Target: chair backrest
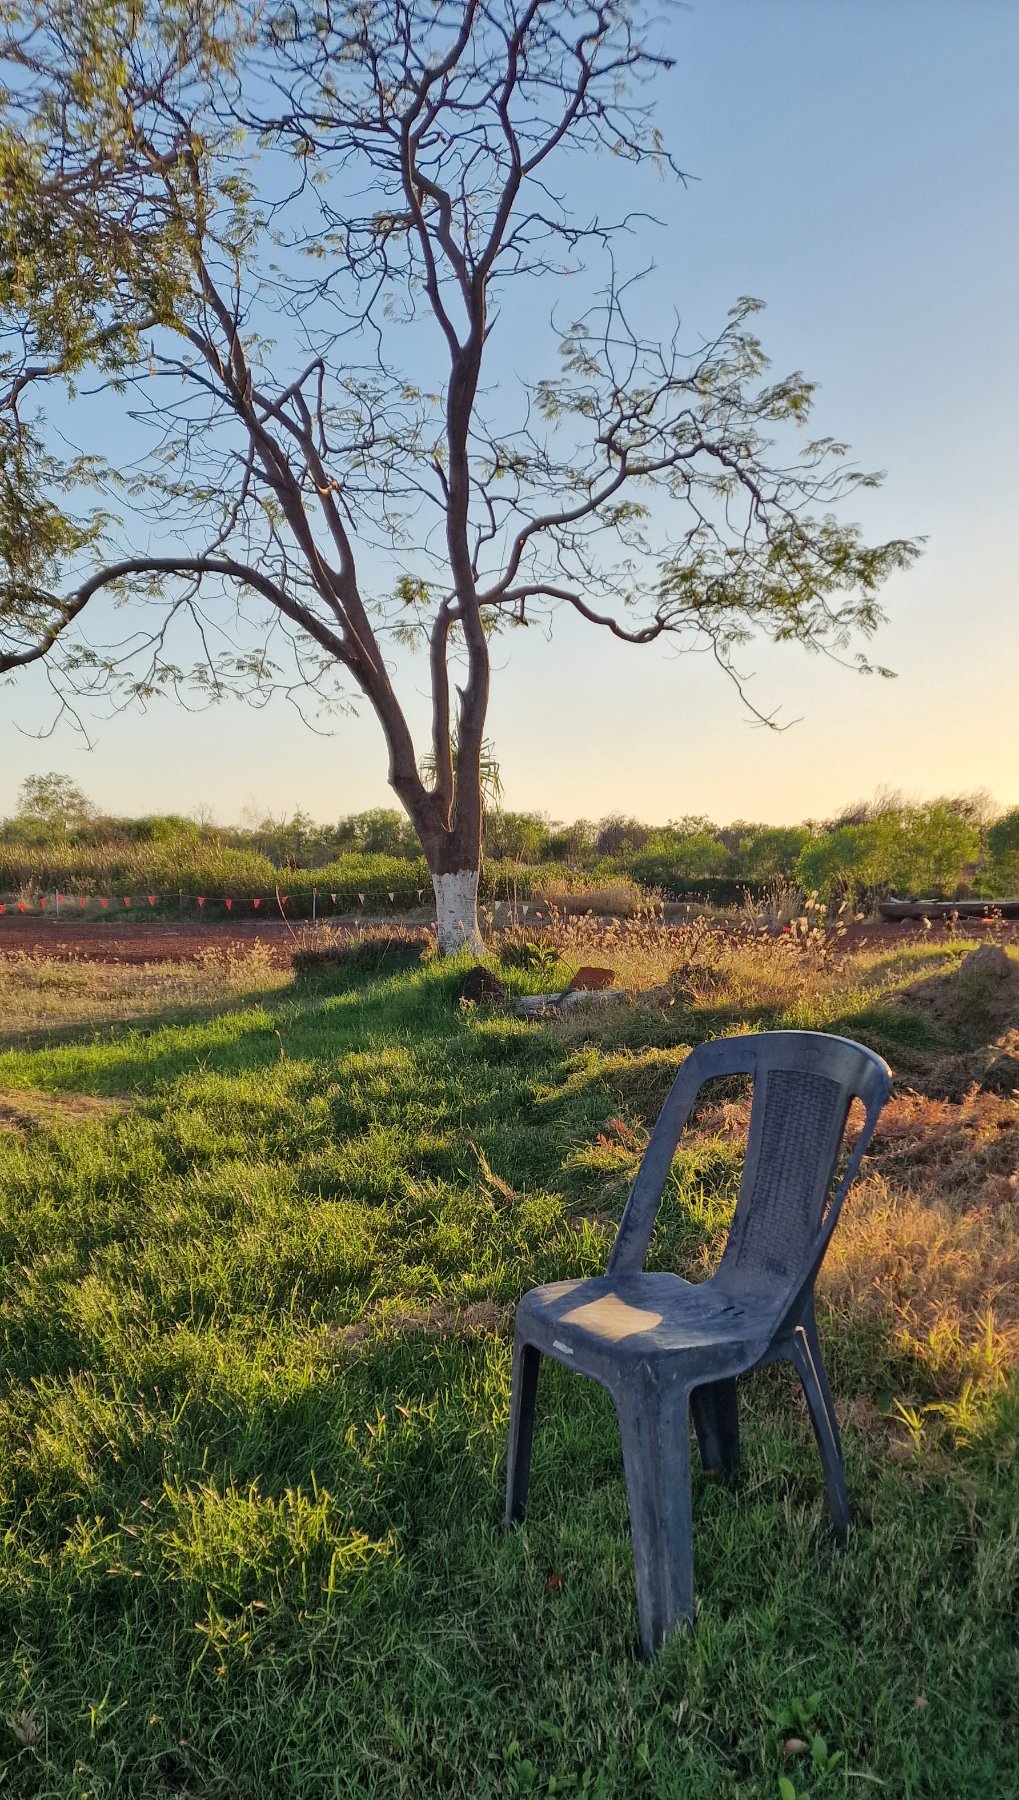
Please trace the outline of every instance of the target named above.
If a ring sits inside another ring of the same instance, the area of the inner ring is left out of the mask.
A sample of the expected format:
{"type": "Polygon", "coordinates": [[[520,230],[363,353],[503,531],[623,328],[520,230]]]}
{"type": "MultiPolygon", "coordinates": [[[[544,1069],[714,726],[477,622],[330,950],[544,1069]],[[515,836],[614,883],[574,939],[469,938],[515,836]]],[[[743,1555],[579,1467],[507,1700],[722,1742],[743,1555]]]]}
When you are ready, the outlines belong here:
{"type": "Polygon", "coordinates": [[[822,1033],[780,1031],[716,1040],[694,1050],[684,1062],[666,1100],[630,1195],[608,1266],[610,1272],[642,1267],[658,1206],[679,1137],[704,1082],[725,1075],[751,1074],[754,1082],[746,1156],[737,1205],[716,1280],[765,1299],[785,1314],[815,1275],[845,1195],[862,1158],[890,1088],[890,1069],[876,1054],[853,1041],[822,1033]],[[861,1099],[867,1115],[837,1194],[830,1194],[852,1099],[861,1099]]]}

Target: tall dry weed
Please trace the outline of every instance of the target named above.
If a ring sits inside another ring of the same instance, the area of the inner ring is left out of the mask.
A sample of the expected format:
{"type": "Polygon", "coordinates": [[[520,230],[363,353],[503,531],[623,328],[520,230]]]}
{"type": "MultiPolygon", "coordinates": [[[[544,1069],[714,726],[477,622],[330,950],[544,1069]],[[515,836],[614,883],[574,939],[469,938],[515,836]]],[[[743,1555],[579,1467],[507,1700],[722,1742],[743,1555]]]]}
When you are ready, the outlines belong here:
{"type": "Polygon", "coordinates": [[[534,897],[560,914],[573,917],[589,914],[631,919],[654,914],[660,907],[660,901],[631,878],[624,875],[614,877],[611,881],[588,885],[573,883],[557,875],[539,876],[534,879],[532,890],[534,897]]]}
{"type": "Polygon", "coordinates": [[[557,908],[539,934],[518,929],[505,933],[502,942],[509,949],[529,939],[539,942],[569,968],[593,963],[615,969],[618,986],[639,995],[650,993],[660,999],[665,991],[695,1005],[772,1009],[786,1007],[832,985],[841,967],[842,945],[838,934],[807,925],[778,936],[745,925],[741,930],[703,918],[680,924],[666,924],[657,907],[628,920],[593,916],[574,917],[557,908]]]}

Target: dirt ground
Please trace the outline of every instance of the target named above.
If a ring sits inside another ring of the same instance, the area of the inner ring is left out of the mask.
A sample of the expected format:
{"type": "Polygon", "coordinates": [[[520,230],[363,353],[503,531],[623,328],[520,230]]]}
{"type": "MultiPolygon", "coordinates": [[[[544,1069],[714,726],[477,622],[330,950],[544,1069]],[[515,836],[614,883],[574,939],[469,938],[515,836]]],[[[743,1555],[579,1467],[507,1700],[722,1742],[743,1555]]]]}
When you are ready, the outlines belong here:
{"type": "Polygon", "coordinates": [[[133,964],[161,961],[190,961],[217,950],[225,952],[260,943],[284,959],[289,958],[307,927],[291,926],[281,920],[258,920],[217,923],[185,922],[103,925],[34,918],[0,920],[0,955],[31,955],[59,960],[133,964]]]}
{"type": "MultiPolygon", "coordinates": [[[[30,955],[69,961],[80,960],[125,964],[142,964],[157,961],[192,961],[216,951],[236,951],[257,943],[282,962],[287,961],[295,949],[312,941],[315,928],[306,923],[267,919],[214,922],[177,921],[113,924],[9,916],[0,920],[0,955],[30,955]]],[[[927,932],[916,921],[902,924],[865,923],[849,926],[844,941],[847,949],[904,947],[912,938],[936,943],[960,937],[1019,945],[1019,923],[973,920],[960,927],[934,923],[927,932]]],[[[353,918],[335,921],[340,927],[421,924],[422,913],[402,918],[353,918]]]]}

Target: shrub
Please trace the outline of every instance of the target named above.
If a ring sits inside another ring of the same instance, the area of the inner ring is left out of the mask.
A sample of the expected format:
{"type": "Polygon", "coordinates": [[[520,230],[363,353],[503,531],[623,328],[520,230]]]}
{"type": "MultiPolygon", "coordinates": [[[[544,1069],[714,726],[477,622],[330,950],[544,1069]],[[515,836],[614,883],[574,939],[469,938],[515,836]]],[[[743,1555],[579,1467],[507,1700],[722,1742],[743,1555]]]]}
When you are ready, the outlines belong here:
{"type": "Polygon", "coordinates": [[[980,848],[980,826],[947,802],[937,801],[920,806],[893,808],[859,824],[841,826],[809,839],[797,860],[796,875],[802,887],[831,896],[862,896],[886,893],[938,897],[951,894],[971,876],[980,848]]]}

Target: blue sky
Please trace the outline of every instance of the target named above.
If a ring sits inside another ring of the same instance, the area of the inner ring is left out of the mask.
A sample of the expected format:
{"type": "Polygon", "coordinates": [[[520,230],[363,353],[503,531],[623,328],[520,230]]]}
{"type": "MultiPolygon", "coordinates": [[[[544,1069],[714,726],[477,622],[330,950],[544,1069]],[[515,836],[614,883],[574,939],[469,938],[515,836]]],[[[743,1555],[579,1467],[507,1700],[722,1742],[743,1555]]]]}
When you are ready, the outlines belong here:
{"type": "MultiPolygon", "coordinates": [[[[737,295],[751,293],[768,302],[759,329],[778,373],[797,366],[819,383],[815,427],[848,440],[862,465],[887,469],[886,486],[850,508],[872,536],[925,534],[925,557],[885,590],[889,622],[873,649],[898,680],[862,679],[794,649],[760,646],[744,654],[756,701],[797,722],[781,735],[750,727],[735,695],[707,660],[627,648],[565,620],[549,644],[534,630],[496,644],[490,729],[509,805],[570,817],[624,810],[653,820],[692,813],[783,821],[821,815],[886,783],[918,795],[986,787],[1003,803],[1019,801],[1019,603],[1012,538],[1019,472],[1015,411],[1019,382],[1019,137],[1013,121],[1019,82],[1019,6],[1005,0],[703,0],[675,17],[676,68],[663,89],[661,121],[691,184],[649,196],[668,228],[648,242],[657,263],[651,299],[681,314],[693,337],[714,330],[737,295]]],[[[5,688],[0,731],[0,811],[9,811],[24,775],[53,767],[73,774],[103,807],[121,812],[208,807],[221,819],[300,806],[322,819],[390,800],[381,735],[370,713],[337,720],[329,737],[314,737],[282,702],[259,714],[234,701],[200,716],[166,705],[90,725],[96,746],[88,753],[68,727],[40,744],[23,733],[44,716],[43,683],[31,678],[5,688]]],[[[529,352],[529,321],[506,308],[499,366],[520,368],[529,352]]],[[[609,186],[626,197],[624,171],[595,164],[577,201],[583,211],[609,186]]],[[[425,718],[422,671],[406,668],[415,719],[425,718]]]]}

